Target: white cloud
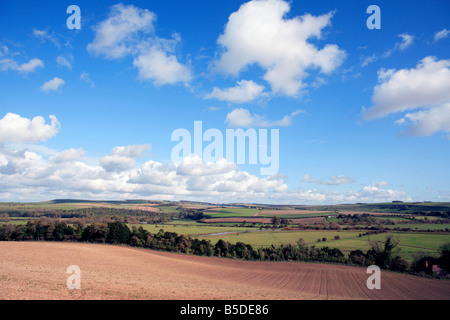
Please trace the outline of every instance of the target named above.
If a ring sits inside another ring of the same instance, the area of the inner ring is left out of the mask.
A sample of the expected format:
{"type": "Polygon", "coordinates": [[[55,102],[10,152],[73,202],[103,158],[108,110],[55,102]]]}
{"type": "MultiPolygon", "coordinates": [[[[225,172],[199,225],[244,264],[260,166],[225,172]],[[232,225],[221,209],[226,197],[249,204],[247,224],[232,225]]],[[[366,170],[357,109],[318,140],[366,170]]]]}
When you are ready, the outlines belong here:
{"type": "Polygon", "coordinates": [[[94,40],[87,46],[88,51],[104,57],[108,59],[118,59],[126,56],[130,56],[134,57],[133,64],[138,70],[139,78],[143,80],[150,80],[156,85],[176,84],[181,82],[186,84],[193,78],[189,67],[179,62],[174,52],[176,46],[181,40],[179,34],[174,34],[171,39],[165,39],[157,37],[154,32],[154,24],[156,21],[156,15],[152,12],[146,9],[141,9],[132,5],[117,4],[112,6],[107,19],[101,22],[94,28],[95,36],[94,40]]]}
{"type": "Polygon", "coordinates": [[[417,136],[429,136],[441,130],[448,133],[450,132],[450,102],[437,106],[432,108],[425,110],[418,111],[413,113],[408,113],[400,120],[409,120],[412,124],[408,129],[406,133],[417,136]]]}
{"type": "Polygon", "coordinates": [[[272,127],[277,127],[288,126],[292,125],[292,121],[295,116],[305,111],[297,110],[279,120],[273,121],[268,120],[263,116],[256,114],[251,114],[249,110],[242,108],[237,108],[228,113],[225,121],[230,127],[243,128],[249,128],[272,127]]]}
{"type": "Polygon", "coordinates": [[[308,174],[304,176],[302,180],[303,182],[312,183],[320,185],[330,185],[328,186],[335,185],[341,185],[353,183],[354,181],[352,178],[341,175],[339,175],[333,176],[326,181],[325,180],[315,179],[310,176],[308,174]]]}
{"type": "Polygon", "coordinates": [[[13,142],[21,143],[26,142],[34,142],[47,140],[53,136],[59,131],[60,125],[56,117],[52,115],[49,116],[51,123],[46,125],[44,117],[37,116],[32,119],[24,118],[19,115],[12,113],[7,113],[0,121],[0,143],[13,142]]]}
{"type": "Polygon", "coordinates": [[[433,38],[434,40],[434,42],[436,42],[440,40],[444,39],[448,37],[450,33],[450,30],[444,29],[440,31],[435,33],[433,38]]]}
{"type": "Polygon", "coordinates": [[[14,70],[23,73],[27,73],[35,71],[38,68],[42,68],[44,65],[43,61],[38,58],[34,58],[29,60],[29,61],[22,64],[18,64],[15,60],[9,58],[5,58],[0,60],[0,71],[14,70]]]}
{"type": "MultiPolygon", "coordinates": [[[[49,153],[41,148],[30,148],[24,145],[14,146],[10,144],[0,145],[0,199],[7,201],[34,201],[58,198],[119,199],[139,198],[161,200],[187,200],[208,201],[216,203],[241,202],[299,204],[318,204],[360,202],[382,202],[396,200],[411,201],[410,197],[403,191],[381,188],[387,184],[382,182],[363,187],[359,190],[346,192],[315,190],[290,190],[281,175],[272,176],[261,178],[241,170],[234,164],[222,159],[214,163],[205,163],[195,155],[187,156],[177,168],[171,163],[163,163],[151,160],[140,165],[133,161],[135,157],[143,156],[150,149],[148,145],[123,146],[114,148],[109,156],[115,156],[117,170],[107,170],[90,159],[85,159],[85,152],[82,148],[76,149],[72,148],[54,153],[49,159],[42,153],[49,153]]],[[[335,182],[347,180],[337,176],[328,181],[335,182]]],[[[36,133],[28,133],[35,139],[36,133]]],[[[108,156],[99,159],[100,163],[108,156]]]]}
{"type": "Polygon", "coordinates": [[[87,164],[83,157],[85,151],[71,149],[63,151],[47,160],[38,153],[26,150],[7,150],[0,146],[0,198],[9,197],[1,190],[7,190],[8,195],[14,195],[15,199],[29,200],[46,199],[65,197],[72,198],[113,199],[135,198],[168,199],[193,199],[218,202],[223,201],[228,202],[249,199],[264,199],[270,193],[285,192],[287,187],[281,179],[274,177],[261,178],[239,170],[233,163],[228,163],[223,159],[216,164],[204,163],[194,155],[186,158],[178,168],[171,164],[165,164],[151,160],[139,165],[128,163],[125,158],[140,154],[139,147],[121,147],[114,149],[111,155],[124,158],[122,163],[117,162],[116,166],[125,165],[119,170],[106,170],[101,166],[93,164],[87,164]]]}
{"type": "Polygon", "coordinates": [[[401,41],[396,43],[393,48],[389,49],[382,54],[381,55],[373,54],[369,56],[362,57],[362,67],[365,67],[370,64],[374,62],[383,58],[387,58],[391,56],[394,51],[403,51],[412,45],[415,37],[411,35],[404,33],[397,36],[401,38],[401,41]]]}
{"type": "Polygon", "coordinates": [[[101,165],[106,171],[111,172],[121,172],[135,167],[136,163],[135,158],[143,156],[146,151],[151,149],[151,145],[135,145],[116,147],[111,151],[110,155],[103,157],[99,160],[101,165]]]}
{"type": "Polygon", "coordinates": [[[46,82],[41,86],[41,90],[46,92],[55,91],[65,84],[65,81],[62,79],[58,77],[54,77],[54,78],[46,82]]]}
{"type": "Polygon", "coordinates": [[[380,181],[378,182],[372,182],[371,186],[373,187],[377,187],[377,188],[386,186],[390,186],[391,184],[389,182],[385,181],[380,181]]]}
{"type": "Polygon", "coordinates": [[[363,58],[362,67],[364,67],[378,60],[380,58],[375,54],[373,54],[369,56],[363,58]]]}
{"type": "Polygon", "coordinates": [[[8,54],[9,50],[9,48],[7,46],[3,45],[1,46],[0,47],[0,57],[1,57],[8,54]]]}
{"type": "Polygon", "coordinates": [[[89,43],[87,47],[88,51],[92,52],[98,55],[102,55],[109,59],[115,59],[123,57],[135,50],[135,46],[137,41],[137,37],[140,32],[147,33],[153,32],[154,28],[153,24],[156,20],[156,15],[146,9],[141,9],[132,5],[126,6],[120,3],[112,6],[108,18],[94,27],[95,35],[93,42],[89,43]]]}
{"type": "Polygon", "coordinates": [[[134,158],[144,156],[147,150],[148,152],[151,148],[151,144],[146,144],[142,145],[132,145],[116,147],[111,151],[111,154],[114,155],[126,157],[130,157],[134,158]]]}
{"type": "Polygon", "coordinates": [[[221,110],[221,108],[216,106],[211,106],[207,108],[207,110],[213,112],[221,110]]]}
{"type": "Polygon", "coordinates": [[[407,34],[400,34],[399,36],[403,40],[395,45],[395,49],[402,51],[411,46],[414,40],[414,36],[407,34]]]}
{"type": "Polygon", "coordinates": [[[374,90],[372,98],[373,106],[367,109],[363,107],[362,114],[365,120],[384,117],[390,114],[409,111],[405,116],[395,121],[397,125],[412,124],[405,133],[420,136],[429,136],[441,130],[446,132],[450,132],[450,127],[449,123],[450,115],[450,60],[438,60],[433,57],[426,57],[419,62],[415,68],[395,70],[393,69],[387,70],[381,69],[378,73],[378,83],[374,90]]]}
{"type": "Polygon", "coordinates": [[[338,191],[320,190],[315,189],[309,190],[298,189],[294,190],[289,190],[283,193],[275,193],[268,195],[269,199],[274,202],[289,204],[331,204],[354,203],[362,202],[365,203],[388,202],[395,200],[412,201],[412,199],[406,192],[393,189],[387,189],[371,186],[364,186],[358,190],[352,190],[345,192],[338,191]]]}
{"type": "Polygon", "coordinates": [[[55,46],[59,48],[61,47],[60,42],[56,36],[52,34],[49,34],[49,32],[45,30],[43,30],[33,29],[32,35],[37,38],[41,40],[41,42],[45,43],[47,41],[51,41],[55,46]]]}
{"type": "Polygon", "coordinates": [[[90,77],[89,73],[83,71],[80,75],[80,79],[88,84],[92,87],[94,87],[94,83],[90,78],[90,77]]]}
{"type": "Polygon", "coordinates": [[[37,58],[33,58],[35,59],[31,59],[29,62],[21,64],[17,69],[19,71],[27,73],[30,72],[34,71],[36,68],[43,67],[43,61],[37,58]]]}
{"type": "Polygon", "coordinates": [[[65,58],[67,57],[61,56],[57,56],[57,57],[56,61],[59,66],[65,67],[69,69],[72,69],[72,63],[68,59],[73,60],[73,57],[65,58]]]}
{"type": "Polygon", "coordinates": [[[223,34],[219,36],[217,43],[225,49],[218,61],[215,62],[216,68],[228,74],[236,75],[249,66],[257,64],[266,71],[263,78],[270,83],[273,92],[290,96],[297,96],[302,88],[306,86],[305,81],[308,69],[319,69],[322,73],[329,74],[341,64],[346,53],[335,45],[327,44],[320,50],[308,40],[312,38],[321,39],[323,29],[329,25],[333,14],[329,13],[321,16],[313,16],[308,14],[290,19],[284,19],[290,9],[289,3],[282,0],[260,0],[247,2],[240,7],[238,11],[230,15],[223,34]]]}
{"type": "Polygon", "coordinates": [[[174,55],[169,54],[160,47],[158,46],[154,46],[149,49],[143,51],[133,60],[133,65],[138,68],[140,78],[144,80],[152,80],[155,85],[175,84],[181,82],[182,82],[187,84],[192,78],[191,72],[188,67],[182,65],[174,55]]]}
{"type": "Polygon", "coordinates": [[[258,84],[251,80],[242,80],[238,81],[236,86],[231,88],[221,89],[214,87],[212,92],[205,97],[207,99],[217,99],[223,101],[227,101],[233,103],[239,104],[249,102],[254,100],[262,96],[264,90],[264,86],[258,84]]]}
{"type": "Polygon", "coordinates": [[[391,114],[408,111],[410,111],[399,119],[394,122],[398,125],[410,125],[404,133],[417,136],[429,136],[439,131],[450,132],[450,60],[438,60],[433,57],[426,57],[417,64],[416,68],[395,70],[394,69],[386,70],[383,69],[378,72],[378,84],[374,89],[372,100],[375,105],[368,109],[363,108],[362,115],[365,119],[372,119],[384,117],[391,114]]]}
{"type": "Polygon", "coordinates": [[[224,159],[219,159],[216,163],[210,162],[205,162],[197,156],[192,154],[183,159],[182,163],[177,167],[177,174],[181,175],[202,176],[206,176],[222,174],[232,171],[238,171],[238,167],[233,163],[229,163],[224,159]]]}
{"type": "Polygon", "coordinates": [[[68,149],[58,153],[50,158],[51,161],[57,163],[68,162],[80,160],[83,158],[86,152],[81,148],[77,149],[72,148],[68,149]]]}

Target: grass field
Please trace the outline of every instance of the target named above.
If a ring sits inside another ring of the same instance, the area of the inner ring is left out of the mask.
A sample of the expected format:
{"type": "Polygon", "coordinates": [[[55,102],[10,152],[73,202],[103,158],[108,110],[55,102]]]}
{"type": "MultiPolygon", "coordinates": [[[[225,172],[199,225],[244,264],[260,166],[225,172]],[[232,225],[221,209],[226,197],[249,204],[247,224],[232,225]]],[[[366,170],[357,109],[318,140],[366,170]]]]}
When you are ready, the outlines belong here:
{"type": "Polygon", "coordinates": [[[259,210],[254,208],[221,208],[220,210],[214,209],[205,211],[205,215],[208,215],[215,218],[228,217],[245,217],[252,216],[257,213],[259,212],[259,210]]]}
{"type": "Polygon", "coordinates": [[[395,239],[399,239],[399,244],[400,254],[407,260],[411,262],[417,254],[422,254],[439,255],[439,247],[445,243],[450,241],[450,234],[432,233],[395,232],[359,237],[360,232],[356,231],[349,231],[305,230],[303,231],[275,231],[253,232],[234,234],[228,234],[217,236],[200,236],[197,238],[209,239],[213,244],[220,239],[235,243],[239,241],[250,244],[255,247],[264,247],[272,245],[278,245],[291,243],[296,245],[296,241],[301,238],[307,243],[319,247],[326,247],[337,248],[347,254],[353,250],[359,249],[365,252],[370,249],[369,240],[380,241],[384,240],[387,235],[393,235],[395,239]],[[340,240],[335,240],[335,236],[339,236],[340,240]],[[324,238],[328,241],[317,241],[324,238]]]}
{"type": "Polygon", "coordinates": [[[227,232],[242,231],[256,229],[249,227],[244,228],[242,227],[235,227],[231,226],[221,227],[208,224],[200,224],[198,223],[192,224],[174,223],[176,224],[169,223],[162,225],[163,224],[153,225],[128,225],[131,226],[142,226],[143,228],[151,233],[158,233],[160,229],[169,232],[174,232],[178,234],[192,235],[205,234],[227,232]]]}
{"type": "Polygon", "coordinates": [[[295,244],[301,238],[307,243],[316,243],[318,239],[326,238],[329,240],[334,239],[335,236],[339,236],[342,239],[354,238],[358,236],[360,232],[350,231],[334,231],[320,230],[318,231],[307,230],[303,231],[272,231],[252,232],[236,234],[231,234],[216,236],[208,236],[200,237],[198,238],[209,239],[213,243],[217,242],[220,238],[231,243],[242,242],[249,244],[256,247],[261,246],[265,246],[286,244],[290,243],[295,244]]]}
{"type": "Polygon", "coordinates": [[[416,224],[412,223],[410,224],[406,224],[388,225],[384,226],[387,228],[394,228],[398,227],[403,228],[408,228],[422,230],[441,230],[450,229],[450,224],[427,224],[429,223],[423,224],[420,223],[416,224]]]}

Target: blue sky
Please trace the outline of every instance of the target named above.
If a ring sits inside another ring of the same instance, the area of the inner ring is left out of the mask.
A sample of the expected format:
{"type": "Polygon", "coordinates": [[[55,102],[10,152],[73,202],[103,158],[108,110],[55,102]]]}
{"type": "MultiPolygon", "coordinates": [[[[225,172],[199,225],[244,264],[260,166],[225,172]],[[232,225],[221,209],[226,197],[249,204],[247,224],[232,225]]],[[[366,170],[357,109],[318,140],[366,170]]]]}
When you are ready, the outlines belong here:
{"type": "Polygon", "coordinates": [[[450,138],[450,4],[446,1],[287,1],[280,0],[228,1],[77,1],[81,14],[81,29],[67,29],[69,1],[1,1],[0,7],[0,201],[37,201],[59,198],[189,200],[220,202],[243,202],[313,204],[393,201],[450,201],[448,158],[450,138]],[[261,164],[238,164],[221,160],[210,164],[190,155],[177,167],[171,161],[171,152],[177,142],[171,140],[172,132],[181,127],[193,133],[194,121],[202,121],[204,131],[213,127],[224,133],[230,128],[279,130],[279,170],[272,176],[261,175],[261,164]],[[381,29],[367,29],[366,22],[370,15],[365,11],[372,3],[380,7],[381,29]]]}

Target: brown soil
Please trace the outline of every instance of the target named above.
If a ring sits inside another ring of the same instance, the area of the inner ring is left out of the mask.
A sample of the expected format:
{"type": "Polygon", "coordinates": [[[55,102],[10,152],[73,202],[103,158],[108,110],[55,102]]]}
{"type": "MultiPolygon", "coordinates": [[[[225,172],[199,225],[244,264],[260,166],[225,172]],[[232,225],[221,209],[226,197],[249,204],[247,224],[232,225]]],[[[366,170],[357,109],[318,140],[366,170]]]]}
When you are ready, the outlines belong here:
{"type": "Polygon", "coordinates": [[[128,247],[94,244],[42,242],[0,242],[0,299],[187,299],[191,300],[212,299],[406,299],[450,299],[450,281],[426,279],[413,276],[381,271],[381,290],[369,290],[366,286],[368,275],[363,268],[308,263],[239,261],[227,259],[202,257],[138,249],[128,247]],[[67,277],[66,270],[69,265],[78,265],[81,270],[81,289],[69,290],[66,285],[67,277]]]}
{"type": "Polygon", "coordinates": [[[154,207],[154,205],[139,205],[132,208],[135,210],[140,210],[152,212],[161,212],[159,208],[154,207]]]}

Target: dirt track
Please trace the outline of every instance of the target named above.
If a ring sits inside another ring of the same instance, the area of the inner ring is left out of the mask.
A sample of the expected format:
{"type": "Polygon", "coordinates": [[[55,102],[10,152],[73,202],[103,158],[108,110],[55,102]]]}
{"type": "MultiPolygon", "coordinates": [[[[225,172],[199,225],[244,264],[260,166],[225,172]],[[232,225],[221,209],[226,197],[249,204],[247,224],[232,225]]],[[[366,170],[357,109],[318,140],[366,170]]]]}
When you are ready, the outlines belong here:
{"type": "Polygon", "coordinates": [[[305,263],[271,262],[250,262],[167,253],[126,247],[91,244],[43,242],[0,242],[0,299],[187,299],[191,300],[208,299],[381,299],[450,299],[450,281],[434,280],[388,272],[381,272],[381,290],[370,290],[366,288],[367,273],[361,268],[305,263]],[[81,269],[81,290],[69,290],[66,286],[67,277],[66,270],[69,265],[78,265],[81,269]]]}

